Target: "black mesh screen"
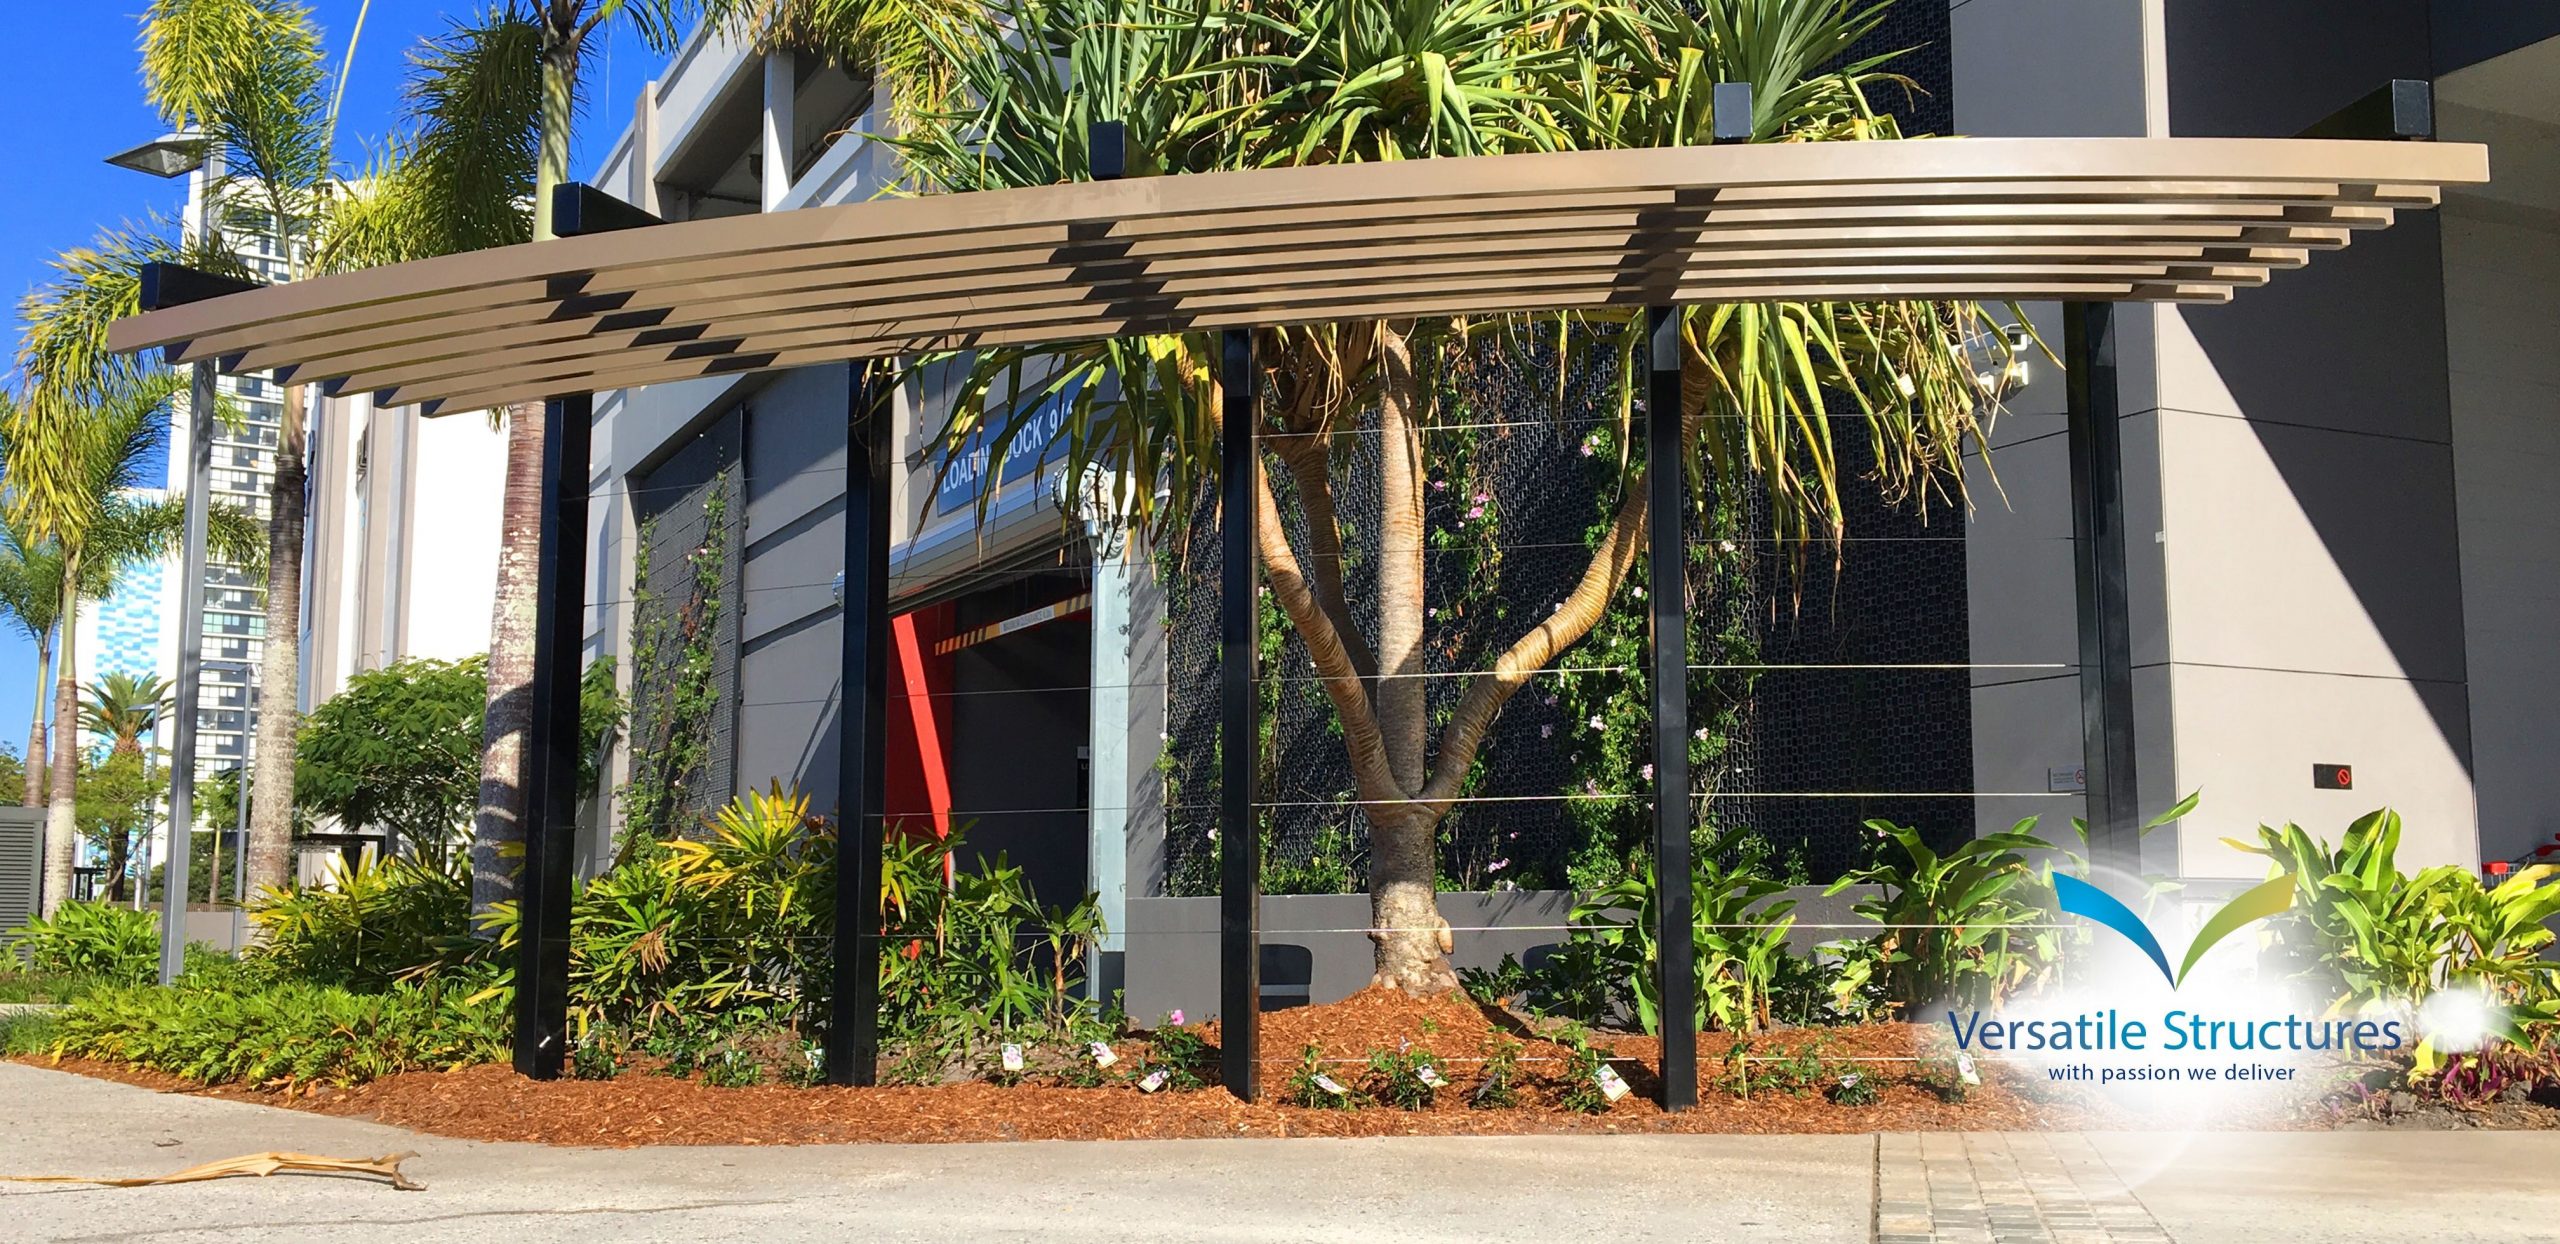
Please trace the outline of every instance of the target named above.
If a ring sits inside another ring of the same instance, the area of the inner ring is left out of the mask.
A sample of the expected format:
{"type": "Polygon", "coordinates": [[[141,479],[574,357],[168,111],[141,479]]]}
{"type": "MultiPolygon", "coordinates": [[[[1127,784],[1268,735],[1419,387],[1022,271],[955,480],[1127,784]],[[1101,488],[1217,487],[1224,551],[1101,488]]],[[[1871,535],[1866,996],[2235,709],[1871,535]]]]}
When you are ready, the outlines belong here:
{"type": "MultiPolygon", "coordinates": [[[[1968,671],[1843,667],[1964,664],[1969,649],[1962,518],[1943,506],[1928,521],[1864,488],[1866,436],[1853,417],[1834,416],[1851,542],[1800,567],[1770,542],[1763,496],[1712,497],[1693,522],[1691,662],[1691,679],[1694,776],[1706,824],[1754,833],[1817,881],[1859,862],[1859,823],[1874,816],[1918,826],[1942,844],[1970,833],[1972,776],[1968,671]]],[[[1571,589],[1615,500],[1615,382],[1604,360],[1561,375],[1552,344],[1507,339],[1467,349],[1438,386],[1443,430],[1425,437],[1431,466],[1428,661],[1434,675],[1484,669],[1509,640],[1571,589]],[[1496,524],[1487,532],[1470,515],[1480,493],[1496,524]]],[[[1640,670],[1541,676],[1511,701],[1496,723],[1468,804],[1445,824],[1440,853],[1444,887],[1605,885],[1649,839],[1649,737],[1624,709],[1645,702],[1640,670]]],[[[1350,892],[1364,887],[1364,831],[1338,726],[1301,644],[1266,595],[1263,608],[1263,822],[1267,892],[1350,892]]],[[[1186,540],[1158,552],[1167,597],[1166,889],[1176,895],[1216,892],[1218,533],[1206,503],[1186,540]]],[[[1945,6],[1900,2],[1855,55],[1910,48],[1892,67],[1915,82],[1874,99],[1915,135],[1953,129],[1945,6]]],[[[1345,532],[1346,595],[1373,636],[1377,437],[1353,436],[1333,472],[1345,532]]],[[[1577,669],[1643,662],[1642,568],[1597,632],[1554,664],[1577,669]]],[[[1302,559],[1307,550],[1298,507],[1274,464],[1281,509],[1302,559]]],[[[1462,677],[1434,678],[1429,697],[1437,722],[1464,690],[1462,677]]]]}

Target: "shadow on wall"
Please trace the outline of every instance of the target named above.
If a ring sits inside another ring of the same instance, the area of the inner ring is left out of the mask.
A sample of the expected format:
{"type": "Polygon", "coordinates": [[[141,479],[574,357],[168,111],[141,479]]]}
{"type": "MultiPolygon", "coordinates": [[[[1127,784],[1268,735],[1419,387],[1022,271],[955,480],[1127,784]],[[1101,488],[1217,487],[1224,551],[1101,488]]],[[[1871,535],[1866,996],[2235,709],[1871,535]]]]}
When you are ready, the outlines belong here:
{"type": "MultiPolygon", "coordinates": [[[[2443,739],[2468,772],[2471,765],[2462,610],[2456,546],[2440,227],[2433,212],[2407,212],[2387,231],[2360,234],[2353,245],[2218,307],[2184,308],[2182,314],[2218,378],[2404,677],[2411,679],[2443,739]]],[[[2398,0],[2166,0],[2170,133],[2191,137],[2293,135],[2396,78],[2432,78],[2429,6],[2398,0]]],[[[2205,395],[2171,389],[2161,396],[2165,407],[2193,411],[2205,395]]],[[[2195,381],[2164,373],[2164,385],[2195,381]]]]}

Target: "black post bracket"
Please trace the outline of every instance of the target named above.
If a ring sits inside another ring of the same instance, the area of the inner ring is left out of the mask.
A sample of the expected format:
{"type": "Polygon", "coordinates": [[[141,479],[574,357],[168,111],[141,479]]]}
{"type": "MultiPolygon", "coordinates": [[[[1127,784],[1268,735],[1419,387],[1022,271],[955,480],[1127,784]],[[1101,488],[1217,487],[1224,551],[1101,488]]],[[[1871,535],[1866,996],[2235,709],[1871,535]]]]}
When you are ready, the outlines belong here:
{"type": "Polygon", "coordinates": [[[2302,131],[2299,137],[2318,139],[2409,140],[2431,140],[2436,136],[2432,84],[2426,80],[2394,79],[2302,131]]]}
{"type": "Polygon", "coordinates": [[[150,261],[142,266],[139,276],[139,309],[144,312],[153,312],[265,288],[260,282],[213,273],[174,262],[150,261]]]}
{"type": "Polygon", "coordinates": [[[607,233],[666,224],[663,219],[585,183],[565,182],[553,188],[553,231],[560,238],[607,233]]]}

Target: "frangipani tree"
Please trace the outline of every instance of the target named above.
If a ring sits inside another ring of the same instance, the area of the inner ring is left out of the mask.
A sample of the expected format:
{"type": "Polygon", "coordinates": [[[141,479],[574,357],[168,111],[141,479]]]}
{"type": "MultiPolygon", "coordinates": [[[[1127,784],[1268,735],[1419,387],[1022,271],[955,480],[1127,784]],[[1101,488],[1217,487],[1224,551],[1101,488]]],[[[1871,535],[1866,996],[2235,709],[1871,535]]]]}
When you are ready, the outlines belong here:
{"type": "MultiPolygon", "coordinates": [[[[1882,11],[1843,0],[1456,0],[1263,0],[1014,0],[943,48],[961,88],[955,104],[900,139],[919,193],[997,189],[1086,179],[1090,122],[1125,122],[1131,175],[1691,143],[1710,134],[1712,84],[1739,81],[1755,87],[1755,142],[1853,141],[1901,136],[1866,100],[1887,77],[1875,61],[1841,62],[1882,11]]],[[[1490,727],[1512,695],[1595,626],[1632,569],[1646,532],[1646,472],[1682,467],[1624,458],[1615,509],[1572,590],[1553,613],[1515,635],[1438,722],[1426,697],[1425,435],[1442,415],[1433,399],[1441,365],[1485,332],[1537,333],[1570,351],[1615,353],[1621,418],[1631,420],[1639,378],[1634,312],[1479,321],[1355,322],[1261,331],[1257,351],[1266,379],[1255,473],[1260,560],[1338,715],[1369,837],[1377,983],[1419,994],[1453,988],[1450,932],[1434,906],[1436,830],[1462,797],[1490,727]],[[1350,600],[1341,570],[1346,530],[1333,501],[1355,434],[1381,441],[1374,601],[1350,600]],[[1285,470],[1306,536],[1293,547],[1271,476],[1285,470]]],[[[1839,537],[1844,519],[1828,403],[1854,403],[1874,454],[1874,487],[1914,503],[1962,498],[1962,456],[1989,407],[1967,342],[2004,343],[1973,305],[1793,302],[1699,306],[1684,313],[1687,474],[1699,488],[1766,490],[1777,536],[1802,548],[1839,537]]],[[[1132,522],[1158,529],[1187,521],[1216,458],[1215,341],[1183,334],[975,354],[944,435],[955,448],[981,435],[1001,457],[1044,398],[1065,401],[1064,451],[1072,479],[1097,466],[1139,483],[1125,498],[1132,522]]]]}

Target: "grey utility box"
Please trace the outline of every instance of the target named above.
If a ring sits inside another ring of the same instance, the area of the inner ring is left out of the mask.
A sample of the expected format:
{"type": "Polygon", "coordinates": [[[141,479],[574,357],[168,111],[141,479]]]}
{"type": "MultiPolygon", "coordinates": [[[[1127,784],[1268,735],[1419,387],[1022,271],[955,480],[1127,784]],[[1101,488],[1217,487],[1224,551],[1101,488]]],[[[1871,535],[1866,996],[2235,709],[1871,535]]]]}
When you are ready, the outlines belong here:
{"type": "Polygon", "coordinates": [[[39,908],[42,838],[45,809],[0,805],[0,944],[6,944],[7,932],[33,919],[39,908]]]}

